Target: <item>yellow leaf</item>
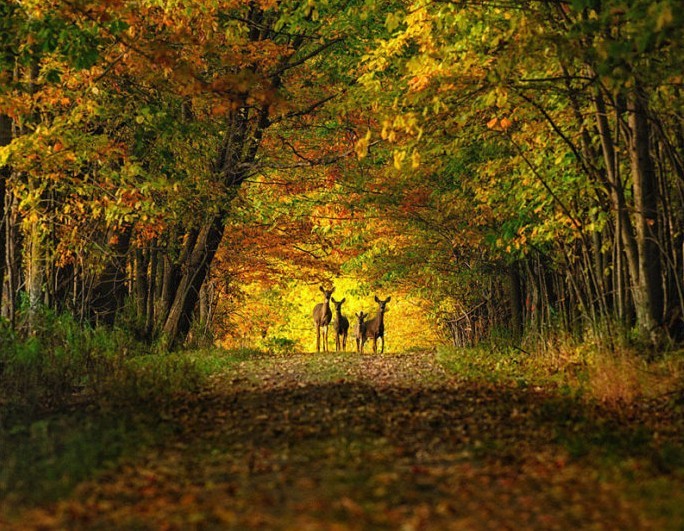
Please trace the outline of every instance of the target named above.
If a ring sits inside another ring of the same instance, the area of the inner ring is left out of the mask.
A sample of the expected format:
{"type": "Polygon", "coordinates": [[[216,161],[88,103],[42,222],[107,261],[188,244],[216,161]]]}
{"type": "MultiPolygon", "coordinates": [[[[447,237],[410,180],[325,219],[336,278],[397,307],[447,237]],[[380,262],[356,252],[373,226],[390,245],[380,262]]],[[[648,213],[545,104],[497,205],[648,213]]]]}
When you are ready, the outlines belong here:
{"type": "Polygon", "coordinates": [[[416,150],[414,150],[411,157],[412,167],[412,169],[417,169],[420,165],[420,153],[416,150]]]}
{"type": "Polygon", "coordinates": [[[659,14],[656,24],[656,30],[661,31],[665,27],[671,25],[673,21],[673,16],[671,6],[666,4],[663,7],[659,14]]]}
{"type": "Polygon", "coordinates": [[[394,151],[393,156],[393,162],[394,166],[397,170],[401,170],[403,161],[405,159],[406,155],[406,151],[402,150],[403,151],[394,151]]]}
{"type": "Polygon", "coordinates": [[[356,142],[355,149],[358,158],[361,159],[367,155],[371,137],[371,133],[370,128],[364,137],[363,137],[356,142]]]}

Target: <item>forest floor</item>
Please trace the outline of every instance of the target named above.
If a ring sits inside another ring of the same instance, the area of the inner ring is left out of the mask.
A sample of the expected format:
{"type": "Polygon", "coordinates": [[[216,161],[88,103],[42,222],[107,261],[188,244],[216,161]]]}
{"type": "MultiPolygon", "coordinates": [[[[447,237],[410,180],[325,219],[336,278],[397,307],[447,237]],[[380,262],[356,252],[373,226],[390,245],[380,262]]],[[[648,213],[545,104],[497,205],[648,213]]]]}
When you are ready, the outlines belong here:
{"type": "Polygon", "coordinates": [[[639,403],[612,409],[566,397],[550,387],[469,381],[447,372],[430,351],[400,354],[368,355],[323,353],[251,357],[212,377],[210,386],[199,394],[161,405],[150,404],[159,423],[173,423],[175,429],[166,439],[79,484],[66,498],[12,514],[0,501],[0,526],[4,529],[406,529],[630,529],[682,529],[684,522],[684,486],[681,420],[665,403],[639,403]]]}

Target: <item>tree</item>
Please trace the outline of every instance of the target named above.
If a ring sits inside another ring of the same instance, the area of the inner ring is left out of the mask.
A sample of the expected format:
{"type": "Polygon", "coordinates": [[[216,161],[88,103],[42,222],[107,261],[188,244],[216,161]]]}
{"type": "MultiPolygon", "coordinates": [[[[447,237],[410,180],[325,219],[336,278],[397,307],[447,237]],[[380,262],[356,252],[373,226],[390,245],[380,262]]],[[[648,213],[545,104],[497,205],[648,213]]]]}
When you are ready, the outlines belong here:
{"type": "MultiPolygon", "coordinates": [[[[678,92],[670,90],[681,70],[679,46],[682,24],[672,5],[635,2],[628,6],[587,3],[484,5],[464,8],[457,3],[415,2],[386,20],[393,35],[367,56],[367,73],[361,80],[371,94],[379,95],[381,87],[394,87],[379,97],[387,110],[379,134],[394,145],[394,165],[407,173],[419,174],[424,163],[436,173],[428,203],[437,206],[447,182],[468,192],[472,199],[464,204],[452,203],[438,207],[438,211],[461,210],[471,230],[478,230],[483,238],[477,248],[488,249],[480,268],[501,277],[502,265],[509,264],[514,282],[509,291],[512,317],[522,308],[528,331],[548,329],[556,320],[581,331],[574,323],[583,322],[598,332],[606,325],[609,338],[614,336],[610,322],[617,318],[622,326],[634,323],[640,337],[658,344],[661,330],[676,335],[681,328],[682,286],[670,266],[681,263],[681,208],[680,154],[673,139],[677,134],[668,110],[682,108],[678,92]],[[474,151],[476,161],[465,167],[457,162],[474,151]]],[[[482,286],[475,284],[472,292],[482,294],[482,286]]]]}

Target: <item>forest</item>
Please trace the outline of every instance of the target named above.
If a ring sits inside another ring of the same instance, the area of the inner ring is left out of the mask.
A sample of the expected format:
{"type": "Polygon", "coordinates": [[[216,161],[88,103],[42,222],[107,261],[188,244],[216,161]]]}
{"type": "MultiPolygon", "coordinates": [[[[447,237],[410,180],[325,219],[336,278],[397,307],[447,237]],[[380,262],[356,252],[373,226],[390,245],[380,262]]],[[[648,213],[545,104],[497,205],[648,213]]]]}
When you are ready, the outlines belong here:
{"type": "Polygon", "coordinates": [[[684,524],[683,494],[684,472],[684,16],[678,1],[669,0],[0,0],[0,528],[279,529],[461,529],[522,528],[680,529],[684,524]],[[341,319],[349,323],[345,344],[335,336],[341,319]]]}

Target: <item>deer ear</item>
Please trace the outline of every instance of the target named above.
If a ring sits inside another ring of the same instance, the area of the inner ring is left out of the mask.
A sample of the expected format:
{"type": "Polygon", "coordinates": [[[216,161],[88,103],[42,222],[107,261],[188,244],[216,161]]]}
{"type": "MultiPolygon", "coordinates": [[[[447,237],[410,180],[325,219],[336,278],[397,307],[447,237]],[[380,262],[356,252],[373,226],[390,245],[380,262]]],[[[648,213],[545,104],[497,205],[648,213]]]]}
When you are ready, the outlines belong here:
{"type": "Polygon", "coordinates": [[[319,290],[324,293],[325,293],[325,291],[322,285],[320,287],[319,285],[319,290]]]}
{"type": "Polygon", "coordinates": [[[344,298],[340,301],[340,303],[344,303],[346,301],[346,297],[344,298]]]}
{"type": "Polygon", "coordinates": [[[379,302],[377,303],[381,302],[377,295],[375,295],[375,302],[379,302]]]}
{"type": "Polygon", "coordinates": [[[336,301],[335,301],[334,297],[331,297],[331,301],[334,303],[338,302],[336,301]]]}
{"type": "Polygon", "coordinates": [[[391,298],[391,295],[389,298],[388,296],[385,302],[386,303],[390,302],[391,298]]]}
{"type": "Polygon", "coordinates": [[[334,286],[333,286],[330,291],[330,293],[333,293],[335,290],[334,286]]]}

